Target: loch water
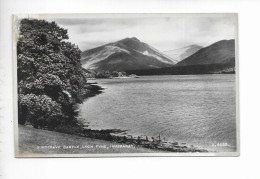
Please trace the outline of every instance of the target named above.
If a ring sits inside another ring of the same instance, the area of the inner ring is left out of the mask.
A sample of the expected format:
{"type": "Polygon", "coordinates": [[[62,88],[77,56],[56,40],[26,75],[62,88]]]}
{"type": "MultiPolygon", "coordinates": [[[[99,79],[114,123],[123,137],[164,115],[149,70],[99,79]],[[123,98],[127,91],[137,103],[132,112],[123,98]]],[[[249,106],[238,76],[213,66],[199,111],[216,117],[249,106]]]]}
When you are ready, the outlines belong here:
{"type": "Polygon", "coordinates": [[[234,74],[216,74],[214,75],[182,75],[148,76],[143,76],[136,78],[103,79],[93,80],[90,82],[96,82],[104,88],[103,93],[93,97],[89,98],[79,106],[79,118],[92,129],[116,129],[127,130],[123,135],[142,136],[155,137],[160,135],[162,139],[169,141],[187,145],[193,145],[210,151],[223,152],[236,152],[236,86],[234,74]]]}

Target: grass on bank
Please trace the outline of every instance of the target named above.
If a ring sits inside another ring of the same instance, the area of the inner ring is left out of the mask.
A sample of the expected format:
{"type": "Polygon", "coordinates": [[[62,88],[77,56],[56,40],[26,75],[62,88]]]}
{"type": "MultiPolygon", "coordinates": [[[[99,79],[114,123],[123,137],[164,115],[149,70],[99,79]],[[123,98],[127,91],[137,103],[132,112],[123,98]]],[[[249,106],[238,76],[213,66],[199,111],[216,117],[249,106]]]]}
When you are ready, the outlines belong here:
{"type": "Polygon", "coordinates": [[[38,129],[35,129],[31,127],[20,125],[18,125],[19,139],[19,154],[79,154],[92,154],[99,153],[97,154],[108,153],[148,153],[156,151],[144,148],[139,146],[135,146],[131,147],[126,145],[110,141],[95,139],[73,135],[56,132],[38,129]],[[60,148],[56,147],[60,146],[60,148]],[[75,147],[79,146],[79,148],[75,147]]]}

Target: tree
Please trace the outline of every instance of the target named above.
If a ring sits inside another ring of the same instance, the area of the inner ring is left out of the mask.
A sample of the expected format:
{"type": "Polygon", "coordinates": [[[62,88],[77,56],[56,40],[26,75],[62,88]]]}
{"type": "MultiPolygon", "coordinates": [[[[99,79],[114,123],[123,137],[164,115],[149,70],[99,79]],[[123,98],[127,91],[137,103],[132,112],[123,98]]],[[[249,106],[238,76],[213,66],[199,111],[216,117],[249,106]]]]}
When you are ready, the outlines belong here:
{"type": "Polygon", "coordinates": [[[81,53],[80,49],[75,45],[67,41],[69,39],[67,31],[59,26],[54,22],[48,22],[44,20],[28,19],[21,19],[19,28],[20,32],[17,44],[17,55],[18,93],[19,97],[18,102],[19,119],[18,120],[20,124],[30,123],[35,127],[54,129],[61,124],[75,124],[73,105],[76,103],[82,102],[85,89],[86,80],[80,63],[81,53]]]}

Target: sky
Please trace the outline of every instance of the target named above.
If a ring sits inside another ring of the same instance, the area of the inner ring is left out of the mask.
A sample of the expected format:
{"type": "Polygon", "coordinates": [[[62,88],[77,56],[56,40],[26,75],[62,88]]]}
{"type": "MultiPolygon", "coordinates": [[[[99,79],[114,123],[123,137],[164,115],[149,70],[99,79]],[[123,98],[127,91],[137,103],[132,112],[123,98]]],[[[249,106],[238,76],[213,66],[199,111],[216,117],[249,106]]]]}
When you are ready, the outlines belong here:
{"type": "Polygon", "coordinates": [[[68,30],[69,37],[71,42],[77,44],[82,51],[120,40],[129,37],[135,37],[161,51],[166,51],[176,49],[190,45],[195,44],[206,46],[223,39],[236,39],[237,35],[237,18],[236,14],[67,14],[59,15],[54,15],[40,16],[51,21],[53,20],[62,27],[68,30]]]}

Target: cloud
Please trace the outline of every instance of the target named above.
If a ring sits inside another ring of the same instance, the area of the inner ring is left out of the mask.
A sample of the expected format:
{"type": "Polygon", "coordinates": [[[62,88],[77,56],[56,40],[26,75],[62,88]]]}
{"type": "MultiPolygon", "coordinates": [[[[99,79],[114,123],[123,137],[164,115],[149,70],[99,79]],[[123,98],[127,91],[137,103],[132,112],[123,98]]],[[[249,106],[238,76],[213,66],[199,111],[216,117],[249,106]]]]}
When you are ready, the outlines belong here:
{"type": "Polygon", "coordinates": [[[79,19],[75,14],[73,18],[65,17],[55,17],[55,22],[68,30],[70,41],[79,45],[80,49],[84,51],[84,50],[102,45],[128,37],[136,37],[140,40],[149,44],[162,51],[174,49],[193,44],[198,44],[206,46],[223,39],[232,39],[236,38],[237,29],[236,25],[237,21],[235,14],[149,14],[136,14],[103,15],[97,14],[86,14],[84,15],[80,15],[79,19]]]}

